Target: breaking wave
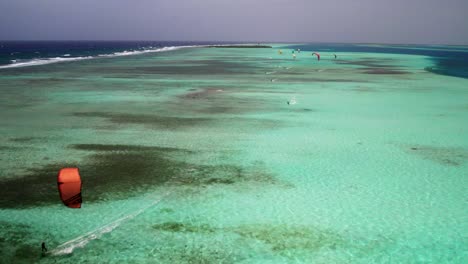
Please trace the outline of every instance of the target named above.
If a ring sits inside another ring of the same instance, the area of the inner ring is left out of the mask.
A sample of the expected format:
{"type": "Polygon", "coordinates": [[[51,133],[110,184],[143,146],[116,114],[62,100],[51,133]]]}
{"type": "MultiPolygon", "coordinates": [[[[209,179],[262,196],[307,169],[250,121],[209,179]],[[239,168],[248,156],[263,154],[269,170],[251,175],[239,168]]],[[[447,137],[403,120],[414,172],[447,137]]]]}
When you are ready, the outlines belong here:
{"type": "Polygon", "coordinates": [[[197,46],[172,46],[170,47],[165,47],[161,48],[129,51],[126,50],[122,52],[116,52],[109,54],[102,54],[95,56],[70,57],[70,54],[64,54],[63,57],[41,58],[34,59],[28,60],[11,60],[11,64],[3,65],[0,66],[0,69],[23,67],[43,65],[62,62],[66,62],[86,60],[107,57],[113,57],[135,55],[147,53],[162,52],[171,51],[179,49],[193,47],[197,46]]]}

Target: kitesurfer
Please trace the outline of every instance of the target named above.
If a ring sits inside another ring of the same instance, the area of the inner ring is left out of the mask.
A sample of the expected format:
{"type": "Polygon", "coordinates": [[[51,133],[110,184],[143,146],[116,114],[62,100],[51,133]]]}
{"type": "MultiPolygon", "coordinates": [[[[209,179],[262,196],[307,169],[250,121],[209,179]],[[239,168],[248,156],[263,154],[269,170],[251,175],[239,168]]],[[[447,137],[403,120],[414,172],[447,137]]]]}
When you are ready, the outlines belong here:
{"type": "Polygon", "coordinates": [[[46,247],[45,242],[42,242],[41,246],[42,250],[42,253],[46,253],[48,251],[46,247]]]}
{"type": "Polygon", "coordinates": [[[288,101],[287,102],[288,105],[292,105],[296,104],[296,101],[294,96],[293,98],[292,98],[288,101]]]}

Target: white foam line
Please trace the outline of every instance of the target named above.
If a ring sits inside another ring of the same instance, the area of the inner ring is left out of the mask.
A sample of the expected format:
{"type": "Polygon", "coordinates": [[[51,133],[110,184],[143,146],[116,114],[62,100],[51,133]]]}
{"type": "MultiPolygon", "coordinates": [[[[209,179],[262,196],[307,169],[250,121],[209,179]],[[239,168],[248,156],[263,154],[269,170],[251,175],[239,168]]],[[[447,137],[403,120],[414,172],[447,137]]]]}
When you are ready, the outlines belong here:
{"type": "Polygon", "coordinates": [[[11,64],[5,65],[0,66],[0,69],[34,66],[43,65],[62,62],[71,61],[77,61],[81,60],[94,59],[106,57],[115,57],[122,56],[137,55],[146,53],[159,52],[163,52],[181,49],[185,48],[202,47],[218,46],[220,47],[234,45],[232,44],[228,44],[212,45],[206,44],[208,45],[195,45],[177,46],[173,46],[165,47],[154,49],[152,48],[144,50],[116,52],[111,54],[102,54],[94,56],[78,57],[69,57],[70,54],[64,54],[63,57],[47,58],[34,59],[26,61],[20,62],[16,60],[11,64]]]}
{"type": "Polygon", "coordinates": [[[73,252],[77,248],[82,248],[91,241],[100,238],[104,234],[109,233],[122,224],[122,223],[135,217],[142,213],[149,208],[157,204],[162,201],[164,197],[168,196],[171,192],[166,192],[168,193],[163,194],[159,199],[154,201],[148,205],[132,213],[122,217],[114,221],[96,229],[63,243],[47,253],[54,256],[69,254],[73,252]]]}
{"type": "Polygon", "coordinates": [[[107,54],[97,55],[100,57],[108,57],[125,56],[142,54],[147,53],[158,52],[162,52],[176,50],[184,48],[195,47],[197,46],[172,46],[170,47],[165,47],[157,49],[153,49],[136,51],[130,51],[116,52],[112,54],[107,54]]]}
{"type": "Polygon", "coordinates": [[[95,57],[89,56],[85,57],[81,57],[65,58],[60,57],[41,59],[35,59],[22,62],[18,62],[18,60],[12,60],[13,63],[11,64],[0,66],[0,69],[12,68],[21,67],[34,66],[48,64],[61,62],[70,61],[76,61],[80,60],[91,59],[95,57]]]}
{"type": "MultiPolygon", "coordinates": [[[[77,57],[61,57],[47,58],[35,59],[19,62],[16,59],[12,64],[4,65],[0,66],[0,69],[14,68],[19,67],[35,66],[56,63],[63,62],[78,61],[92,59],[107,57],[114,57],[134,55],[157,52],[163,52],[181,49],[184,48],[197,47],[199,46],[173,46],[169,47],[165,47],[156,49],[152,49],[136,51],[129,51],[117,52],[110,54],[103,54],[95,56],[77,57]]],[[[66,54],[62,56],[70,55],[66,54]]]]}

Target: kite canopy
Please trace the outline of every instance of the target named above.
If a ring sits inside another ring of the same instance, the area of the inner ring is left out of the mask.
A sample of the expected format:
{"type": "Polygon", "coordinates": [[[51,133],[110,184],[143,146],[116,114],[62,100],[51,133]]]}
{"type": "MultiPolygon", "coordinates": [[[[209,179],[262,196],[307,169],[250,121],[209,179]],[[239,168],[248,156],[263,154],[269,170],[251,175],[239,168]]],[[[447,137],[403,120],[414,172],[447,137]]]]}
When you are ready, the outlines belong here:
{"type": "Polygon", "coordinates": [[[312,54],[312,55],[316,55],[317,56],[317,60],[320,60],[320,54],[315,52],[313,53],[312,54]]]}
{"type": "Polygon", "coordinates": [[[78,168],[62,168],[59,172],[57,179],[58,188],[60,195],[61,199],[65,205],[71,208],[81,208],[82,199],[81,192],[82,183],[80,177],[78,168]]]}

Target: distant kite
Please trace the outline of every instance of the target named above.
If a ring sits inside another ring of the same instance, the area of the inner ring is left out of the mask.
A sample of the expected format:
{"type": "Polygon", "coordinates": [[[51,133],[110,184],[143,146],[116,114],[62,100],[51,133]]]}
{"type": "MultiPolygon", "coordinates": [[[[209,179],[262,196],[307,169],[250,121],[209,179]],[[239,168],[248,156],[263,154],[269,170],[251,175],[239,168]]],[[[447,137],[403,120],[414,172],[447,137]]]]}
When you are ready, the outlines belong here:
{"type": "Polygon", "coordinates": [[[59,171],[57,179],[58,188],[62,202],[67,206],[71,208],[81,208],[82,199],[81,192],[82,183],[80,177],[78,168],[64,168],[59,171]]]}
{"type": "Polygon", "coordinates": [[[317,56],[317,60],[320,60],[320,54],[315,52],[313,53],[312,54],[312,55],[316,55],[317,56]]]}

